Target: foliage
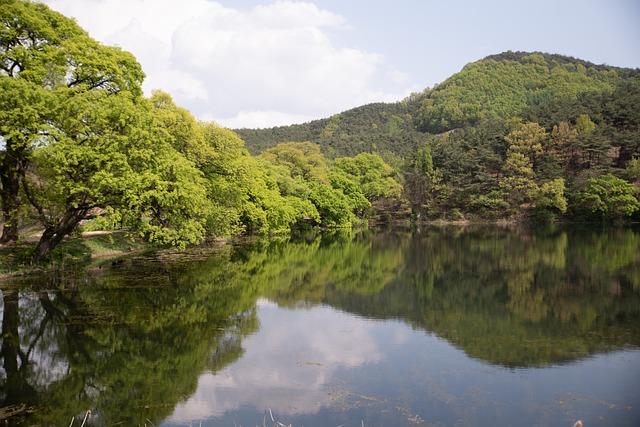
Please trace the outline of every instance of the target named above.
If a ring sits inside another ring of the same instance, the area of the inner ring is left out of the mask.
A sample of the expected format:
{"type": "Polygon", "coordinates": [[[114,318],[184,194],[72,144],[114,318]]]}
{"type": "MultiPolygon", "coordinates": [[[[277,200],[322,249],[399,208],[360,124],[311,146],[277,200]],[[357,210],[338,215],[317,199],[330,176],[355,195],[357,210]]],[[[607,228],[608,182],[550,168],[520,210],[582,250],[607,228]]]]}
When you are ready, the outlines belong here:
{"type": "Polygon", "coordinates": [[[626,171],[626,177],[628,181],[636,183],[640,183],[640,158],[635,157],[629,161],[627,165],[626,171]]]}
{"type": "Polygon", "coordinates": [[[520,153],[528,157],[532,162],[535,161],[536,157],[542,154],[547,142],[547,133],[539,124],[531,122],[517,125],[516,128],[506,135],[505,140],[511,150],[515,152],[520,153]]]}
{"type": "Polygon", "coordinates": [[[210,204],[207,214],[206,228],[208,234],[218,236],[227,236],[247,230],[262,233],[287,231],[296,220],[296,209],[300,206],[292,206],[279,192],[276,185],[266,171],[267,167],[259,160],[249,155],[242,140],[233,132],[211,123],[200,123],[186,110],[175,105],[169,95],[161,92],[155,92],[151,98],[156,114],[169,134],[174,148],[196,164],[204,176],[204,184],[210,204]]]}
{"type": "Polygon", "coordinates": [[[405,193],[407,197],[411,202],[413,214],[418,218],[424,215],[427,217],[433,217],[445,210],[443,204],[449,195],[449,188],[444,184],[442,171],[434,167],[431,145],[428,144],[419,148],[407,171],[405,171],[405,193]]]}
{"type": "Polygon", "coordinates": [[[574,98],[582,92],[599,92],[613,89],[619,78],[617,71],[614,67],[606,67],[577,63],[570,58],[538,53],[507,53],[506,55],[490,57],[465,66],[461,72],[453,76],[434,89],[422,102],[417,122],[421,130],[432,132],[440,132],[475,124],[488,118],[506,118],[520,115],[528,106],[546,103],[551,99],[562,98],[574,98]]]}
{"type": "Polygon", "coordinates": [[[472,63],[437,87],[410,96],[397,103],[367,105],[305,124],[261,130],[230,130],[199,121],[164,93],[155,91],[149,99],[142,97],[141,84],[144,74],[132,54],[96,42],[73,21],[37,2],[5,0],[0,15],[0,133],[5,146],[0,150],[4,241],[17,240],[19,221],[38,221],[44,230],[34,258],[43,258],[84,220],[97,214],[110,216],[102,222],[107,228],[124,227],[157,244],[181,247],[210,238],[244,233],[284,233],[300,226],[347,227],[367,219],[404,217],[410,205],[414,218],[525,218],[539,213],[629,218],[637,211],[634,184],[638,183],[640,77],[637,70],[600,66],[572,58],[539,53],[507,52],[472,63]],[[260,155],[253,157],[240,137],[247,138],[249,150],[260,155]]]}
{"type": "Polygon", "coordinates": [[[381,198],[387,198],[400,197],[402,191],[402,187],[396,179],[395,172],[391,166],[387,165],[378,154],[362,153],[352,157],[345,157],[336,159],[334,163],[334,168],[343,172],[353,179],[363,193],[367,200],[371,201],[381,198]]]}
{"type": "MultiPolygon", "coordinates": [[[[108,215],[109,219],[92,221],[111,228],[118,226],[140,233],[152,243],[180,247],[199,242],[208,236],[228,236],[244,232],[281,233],[304,223],[335,227],[349,226],[368,216],[371,203],[382,199],[399,198],[402,188],[393,169],[377,155],[343,158],[334,167],[314,144],[284,144],[257,158],[251,156],[236,133],[211,123],[199,122],[186,110],[177,106],[168,94],[156,90],[149,99],[143,99],[140,86],[144,75],[133,56],[116,48],[104,46],[92,39],[73,21],[38,3],[17,0],[3,2],[0,41],[0,88],[0,134],[4,143],[0,158],[2,162],[2,202],[6,240],[17,239],[18,213],[27,212],[45,228],[34,255],[35,260],[44,258],[85,219],[98,215],[108,215]],[[31,209],[22,208],[22,200],[28,200],[31,209]]],[[[343,120],[336,115],[323,132],[322,138],[332,138],[343,120]]],[[[389,132],[399,133],[401,120],[395,117],[389,132]]]]}
{"type": "Polygon", "coordinates": [[[551,181],[549,181],[541,185],[536,198],[536,207],[539,209],[554,210],[560,213],[565,213],[567,209],[567,202],[564,195],[565,187],[564,179],[558,178],[551,181]]]}
{"type": "Polygon", "coordinates": [[[140,66],[132,55],[117,48],[104,46],[92,39],[71,19],[51,10],[44,4],[20,0],[4,0],[0,13],[0,112],[0,133],[5,143],[2,169],[0,175],[2,203],[5,226],[3,240],[13,240],[17,239],[18,211],[23,200],[19,194],[22,178],[29,166],[33,149],[43,143],[42,137],[65,127],[73,133],[65,123],[66,118],[60,116],[58,106],[68,102],[70,98],[77,97],[79,105],[86,105],[86,96],[135,96],[141,95],[141,83],[144,76],[140,66]]]}
{"type": "Polygon", "coordinates": [[[52,142],[34,151],[34,166],[29,176],[25,177],[25,187],[45,229],[57,233],[68,224],[74,227],[94,208],[111,209],[132,218],[133,225],[152,242],[182,246],[200,241],[204,236],[203,220],[207,207],[202,176],[190,161],[179,155],[163,137],[163,133],[154,121],[147,104],[126,96],[112,97],[99,92],[87,92],[82,96],[74,95],[58,106],[57,114],[61,123],[56,132],[51,133],[52,142]]]}
{"type": "Polygon", "coordinates": [[[404,157],[410,156],[425,140],[424,135],[416,130],[414,126],[416,101],[409,98],[400,102],[387,104],[377,103],[366,105],[334,115],[326,119],[316,120],[303,124],[262,129],[237,129],[236,131],[247,144],[248,149],[256,155],[280,143],[295,141],[308,141],[318,144],[325,155],[329,158],[352,156],[365,152],[382,154],[385,160],[390,153],[404,157]]]}
{"type": "Polygon", "coordinates": [[[636,190],[633,185],[611,174],[608,174],[603,176],[589,179],[585,187],[578,195],[579,206],[588,213],[597,217],[613,219],[621,219],[630,216],[640,209],[640,203],[636,195],[636,190]]]}
{"type": "Polygon", "coordinates": [[[301,220],[310,219],[326,226],[335,227],[348,226],[357,221],[357,215],[362,216],[373,201],[378,199],[399,197],[401,193],[401,186],[395,178],[393,169],[383,161],[380,156],[369,154],[362,154],[352,158],[340,158],[332,165],[325,159],[317,145],[307,142],[292,142],[278,145],[265,151],[260,157],[272,165],[271,171],[283,195],[297,200],[297,204],[306,207],[302,213],[309,217],[298,218],[301,220]],[[304,205],[305,200],[311,201],[312,206],[304,205]]]}
{"type": "Polygon", "coordinates": [[[640,107],[640,76],[637,70],[598,65],[574,58],[544,53],[504,52],[468,65],[440,85],[409,97],[399,103],[367,105],[321,120],[299,125],[258,130],[238,130],[255,153],[279,142],[304,139],[318,143],[328,157],[378,151],[387,160],[393,155],[400,156],[406,197],[415,217],[427,218],[449,217],[454,211],[467,218],[522,218],[543,213],[570,217],[580,212],[577,195],[588,179],[612,173],[633,181],[633,158],[640,156],[640,107]],[[368,143],[363,144],[361,135],[367,135],[368,143]],[[408,126],[408,120],[413,120],[417,126],[408,126]]]}

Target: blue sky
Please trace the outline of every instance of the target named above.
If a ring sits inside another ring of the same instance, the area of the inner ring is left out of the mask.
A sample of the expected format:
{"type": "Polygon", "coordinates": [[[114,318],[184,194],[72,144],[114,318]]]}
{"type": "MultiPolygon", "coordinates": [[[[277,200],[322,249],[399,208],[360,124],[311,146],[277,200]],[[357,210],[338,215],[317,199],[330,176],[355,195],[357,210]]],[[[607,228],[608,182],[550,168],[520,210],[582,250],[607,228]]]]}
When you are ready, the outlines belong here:
{"type": "Polygon", "coordinates": [[[268,0],[83,0],[45,0],[51,7],[76,18],[94,37],[108,44],[116,44],[136,54],[147,74],[146,89],[160,88],[172,94],[176,100],[201,118],[214,120],[231,127],[258,127],[299,122],[322,117],[368,102],[394,100],[442,81],[471,61],[507,50],[536,50],[569,55],[599,63],[640,68],[640,0],[580,1],[465,1],[397,0],[393,1],[337,0],[300,1],[268,0]]]}
{"type": "MultiPolygon", "coordinates": [[[[640,0],[554,0],[521,1],[401,0],[390,1],[374,0],[321,0],[312,2],[320,7],[344,16],[352,29],[332,34],[336,42],[364,50],[382,53],[387,61],[408,74],[412,82],[425,86],[442,81],[469,62],[507,50],[541,51],[564,54],[599,63],[625,67],[640,68],[640,0]]],[[[226,5],[248,9],[263,2],[252,0],[220,1],[226,5]]]]}

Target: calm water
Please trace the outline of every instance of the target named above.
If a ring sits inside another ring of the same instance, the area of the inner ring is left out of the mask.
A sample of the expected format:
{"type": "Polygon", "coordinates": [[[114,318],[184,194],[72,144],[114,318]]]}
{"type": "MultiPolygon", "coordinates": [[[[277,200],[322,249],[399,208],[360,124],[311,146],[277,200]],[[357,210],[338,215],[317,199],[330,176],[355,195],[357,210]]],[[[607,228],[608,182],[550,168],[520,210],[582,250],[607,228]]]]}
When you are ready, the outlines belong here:
{"type": "Polygon", "coordinates": [[[93,413],[86,425],[162,426],[272,426],[278,423],[295,426],[456,426],[460,425],[569,426],[581,418],[587,426],[640,426],[640,229],[591,230],[565,229],[525,232],[482,227],[478,229],[431,229],[308,236],[295,240],[194,250],[185,255],[168,254],[132,257],[113,263],[2,282],[2,367],[0,371],[0,406],[26,404],[33,413],[13,419],[12,424],[68,426],[73,416],[77,427],[89,408],[93,413]]]}

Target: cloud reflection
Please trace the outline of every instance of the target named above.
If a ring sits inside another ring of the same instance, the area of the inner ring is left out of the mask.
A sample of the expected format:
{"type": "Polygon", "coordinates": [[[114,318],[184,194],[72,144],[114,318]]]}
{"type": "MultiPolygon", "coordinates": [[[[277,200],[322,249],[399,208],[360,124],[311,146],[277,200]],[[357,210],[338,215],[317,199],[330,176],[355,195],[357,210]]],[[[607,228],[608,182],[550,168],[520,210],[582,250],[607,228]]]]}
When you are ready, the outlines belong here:
{"type": "Polygon", "coordinates": [[[329,388],[336,381],[335,374],[339,368],[353,368],[368,363],[380,362],[382,353],[372,333],[375,326],[373,322],[337,311],[328,307],[315,307],[305,310],[290,310],[278,308],[276,304],[263,299],[258,301],[258,313],[262,326],[258,333],[245,339],[242,343],[246,353],[238,362],[216,373],[207,372],[200,376],[196,392],[186,401],[177,405],[173,414],[167,421],[186,422],[220,416],[226,412],[249,406],[260,411],[270,409],[276,414],[289,415],[305,413],[315,413],[322,407],[330,403],[329,388]]]}

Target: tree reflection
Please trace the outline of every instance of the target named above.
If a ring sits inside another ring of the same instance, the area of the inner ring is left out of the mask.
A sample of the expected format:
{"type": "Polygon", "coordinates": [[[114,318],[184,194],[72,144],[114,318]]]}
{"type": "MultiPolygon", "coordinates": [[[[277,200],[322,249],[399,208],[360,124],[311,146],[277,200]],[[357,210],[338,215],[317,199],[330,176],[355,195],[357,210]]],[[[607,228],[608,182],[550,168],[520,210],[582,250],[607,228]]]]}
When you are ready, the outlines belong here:
{"type": "MultiPolygon", "coordinates": [[[[369,294],[352,290],[369,288],[366,277],[362,283],[350,283],[347,290],[335,280],[326,286],[324,296],[317,300],[367,317],[403,319],[417,327],[434,332],[458,346],[470,355],[492,363],[516,367],[539,366],[574,360],[593,353],[640,344],[640,297],[636,280],[640,266],[640,247],[637,232],[629,229],[592,233],[568,230],[543,234],[515,232],[497,229],[471,230],[464,232],[437,229],[413,235],[394,248],[388,245],[375,254],[393,260],[400,251],[402,261],[394,278],[377,292],[369,294]],[[382,255],[389,249],[395,254],[382,255]],[[615,256],[599,255],[597,251],[615,256]]],[[[296,289],[300,298],[304,298],[304,290],[296,289]]]]}
{"type": "Polygon", "coordinates": [[[126,425],[142,425],[149,420],[155,424],[170,414],[178,401],[187,397],[195,390],[199,373],[206,369],[215,371],[236,360],[242,354],[241,337],[256,330],[258,325],[252,301],[238,302],[228,310],[216,301],[235,298],[237,294],[234,289],[203,289],[198,286],[179,286],[172,271],[159,282],[160,272],[144,276],[127,269],[110,271],[92,277],[89,284],[78,285],[77,281],[85,282],[89,278],[81,276],[65,282],[65,290],[50,291],[3,289],[3,353],[2,406],[21,403],[36,407],[29,421],[38,425],[61,425],[69,422],[72,416],[81,417],[90,408],[93,412],[92,423],[96,425],[119,423],[126,425]]]}
{"type": "Polygon", "coordinates": [[[513,367],[531,367],[568,362],[594,353],[640,345],[640,234],[631,228],[593,232],[569,229],[526,232],[492,228],[429,229],[413,232],[371,232],[308,236],[292,241],[259,242],[210,250],[200,249],[179,255],[163,253],[156,256],[125,259],[114,266],[27,277],[2,285],[1,405],[25,404],[36,408],[29,420],[30,424],[61,425],[91,409],[93,425],[158,423],[195,390],[200,372],[215,372],[237,361],[242,355],[242,338],[259,329],[255,301],[262,296],[288,307],[324,303],[365,317],[401,319],[412,326],[440,335],[470,355],[490,363],[513,367]]]}

